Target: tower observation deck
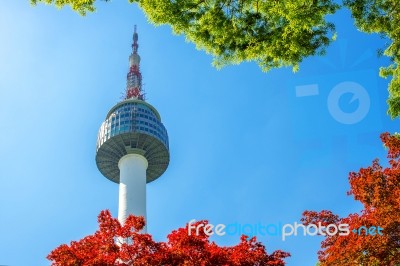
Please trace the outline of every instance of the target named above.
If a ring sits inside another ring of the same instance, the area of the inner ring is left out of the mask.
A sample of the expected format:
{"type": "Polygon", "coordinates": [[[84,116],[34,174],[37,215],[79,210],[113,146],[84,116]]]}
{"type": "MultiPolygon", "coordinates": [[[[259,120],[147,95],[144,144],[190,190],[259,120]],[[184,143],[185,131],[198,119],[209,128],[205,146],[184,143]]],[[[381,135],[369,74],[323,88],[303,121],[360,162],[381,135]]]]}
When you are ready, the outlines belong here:
{"type": "Polygon", "coordinates": [[[142,88],[142,78],[140,70],[140,57],[138,53],[138,35],[135,27],[133,37],[132,52],[129,58],[130,67],[127,76],[127,81],[124,99],[111,108],[100,128],[98,134],[96,149],[96,164],[101,173],[110,180],[119,184],[119,204],[118,219],[122,224],[129,214],[146,217],[146,183],[152,182],[163,174],[168,166],[170,157],[169,150],[168,135],[158,112],[153,106],[146,102],[142,88]]]}

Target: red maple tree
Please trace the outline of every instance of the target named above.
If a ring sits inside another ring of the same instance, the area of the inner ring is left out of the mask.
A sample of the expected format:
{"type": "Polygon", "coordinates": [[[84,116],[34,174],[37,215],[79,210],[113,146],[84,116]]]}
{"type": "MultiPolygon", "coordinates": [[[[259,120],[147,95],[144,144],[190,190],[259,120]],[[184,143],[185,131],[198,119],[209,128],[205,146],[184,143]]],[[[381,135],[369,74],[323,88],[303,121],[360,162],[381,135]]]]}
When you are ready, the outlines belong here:
{"type": "Polygon", "coordinates": [[[302,221],[305,225],[320,223],[323,227],[329,224],[349,224],[350,231],[348,235],[326,235],[321,244],[321,249],[318,253],[321,266],[346,265],[380,265],[391,266],[400,265],[400,139],[399,135],[391,135],[388,133],[383,133],[380,138],[388,150],[388,167],[384,167],[380,164],[378,159],[374,159],[371,166],[349,174],[349,180],[351,188],[348,194],[352,196],[363,204],[363,209],[361,213],[351,214],[347,217],[341,218],[329,211],[324,210],[320,212],[304,211],[302,221]],[[383,228],[380,235],[376,229],[369,231],[369,228],[383,228]]]}
{"type": "MultiPolygon", "coordinates": [[[[117,219],[113,218],[108,210],[104,210],[98,215],[99,228],[94,234],[77,241],[72,241],[69,245],[63,244],[52,251],[47,257],[55,266],[124,265],[142,266],[147,265],[155,266],[159,265],[168,266],[184,265],[191,266],[223,265],[230,266],[285,266],[284,258],[289,257],[289,253],[278,250],[268,255],[264,246],[254,238],[249,238],[243,235],[236,246],[228,247],[222,247],[209,241],[209,237],[201,229],[198,234],[188,234],[188,226],[175,230],[169,234],[167,242],[155,242],[150,235],[139,233],[145,224],[143,217],[129,216],[122,227],[117,219]]],[[[205,225],[208,221],[198,221],[192,225],[196,226],[201,223],[205,225]]]]}

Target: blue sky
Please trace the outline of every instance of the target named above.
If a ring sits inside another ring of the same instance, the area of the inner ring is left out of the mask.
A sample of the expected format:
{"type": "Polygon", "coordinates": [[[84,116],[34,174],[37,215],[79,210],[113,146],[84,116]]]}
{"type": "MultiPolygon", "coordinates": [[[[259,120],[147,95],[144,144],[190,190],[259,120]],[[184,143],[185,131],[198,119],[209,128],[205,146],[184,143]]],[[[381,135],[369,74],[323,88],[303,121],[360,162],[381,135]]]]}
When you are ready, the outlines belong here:
{"type": "MultiPolygon", "coordinates": [[[[208,219],[212,224],[225,223],[292,223],[300,220],[302,211],[329,209],[340,215],[359,211],[361,206],[345,193],[349,188],[347,177],[349,171],[355,171],[377,157],[384,158],[385,154],[378,137],[381,131],[395,132],[400,123],[386,116],[387,81],[378,77],[378,68],[388,63],[386,58],[376,56],[376,50],[386,42],[377,36],[360,33],[354,27],[348,11],[340,11],[330,19],[337,24],[338,37],[325,56],[305,59],[296,75],[289,69],[279,69],[263,74],[255,63],[245,63],[238,66],[230,66],[218,71],[211,66],[212,58],[185,41],[183,36],[173,36],[168,26],[156,28],[148,22],[139,8],[124,1],[100,2],[96,13],[81,17],[67,8],[60,10],[44,5],[31,7],[28,0],[3,0],[0,4],[0,111],[2,118],[0,125],[0,265],[48,265],[45,256],[58,245],[82,238],[96,230],[98,212],[108,208],[116,217],[118,202],[118,186],[101,175],[94,162],[97,132],[109,109],[118,102],[124,89],[134,24],[138,25],[141,65],[148,102],[157,108],[168,131],[170,140],[171,161],[165,175],[147,186],[148,230],[156,240],[163,241],[168,233],[192,219],[208,219]],[[332,90],[349,89],[349,81],[368,92],[352,100],[352,92],[345,93],[335,102],[332,90]],[[350,125],[339,122],[340,112],[353,114],[362,104],[367,112],[350,125]],[[296,97],[296,90],[309,85],[318,90],[313,96],[296,97]],[[337,107],[330,114],[328,106],[337,107]]],[[[281,249],[292,253],[287,265],[315,265],[321,237],[292,237],[283,242],[280,237],[259,236],[269,251],[281,249]]],[[[212,238],[220,245],[232,245],[238,242],[239,236],[212,238]]]]}

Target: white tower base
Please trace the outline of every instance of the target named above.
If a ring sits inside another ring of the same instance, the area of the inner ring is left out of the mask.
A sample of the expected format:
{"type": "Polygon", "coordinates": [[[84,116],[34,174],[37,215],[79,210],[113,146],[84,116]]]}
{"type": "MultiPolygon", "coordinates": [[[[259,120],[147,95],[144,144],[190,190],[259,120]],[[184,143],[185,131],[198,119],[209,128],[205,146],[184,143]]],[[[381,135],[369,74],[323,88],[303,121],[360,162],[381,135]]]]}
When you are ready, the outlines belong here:
{"type": "MultiPolygon", "coordinates": [[[[137,154],[129,154],[122,157],[119,161],[118,166],[120,170],[119,200],[118,220],[122,225],[130,214],[137,216],[142,216],[146,219],[146,172],[148,165],[148,161],[144,156],[137,154]]],[[[147,226],[145,226],[141,232],[146,234],[147,230],[147,226]]]]}

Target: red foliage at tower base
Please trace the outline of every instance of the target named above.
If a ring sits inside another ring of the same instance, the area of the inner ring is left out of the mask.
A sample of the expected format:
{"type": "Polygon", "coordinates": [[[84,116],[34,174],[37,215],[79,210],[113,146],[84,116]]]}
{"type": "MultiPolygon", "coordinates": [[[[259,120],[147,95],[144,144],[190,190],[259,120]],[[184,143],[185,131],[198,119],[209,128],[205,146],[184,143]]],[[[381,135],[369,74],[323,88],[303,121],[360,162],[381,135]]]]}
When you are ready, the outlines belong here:
{"type": "MultiPolygon", "coordinates": [[[[52,251],[47,257],[51,261],[53,266],[75,266],[104,265],[131,265],[140,266],[149,265],[177,266],[175,265],[206,266],[222,265],[231,266],[281,266],[285,265],[284,258],[289,257],[289,253],[278,250],[268,255],[264,245],[256,241],[255,237],[249,239],[245,236],[241,237],[239,245],[229,247],[221,247],[209,241],[209,237],[203,231],[198,235],[194,234],[188,235],[188,226],[173,231],[168,236],[168,242],[155,242],[149,234],[143,234],[139,232],[145,225],[143,217],[129,216],[122,227],[117,219],[113,218],[108,210],[101,212],[98,216],[99,228],[94,234],[77,241],[72,241],[70,245],[63,244],[52,251]]],[[[207,221],[199,221],[193,225],[200,223],[207,224],[207,221]]]]}
{"type": "Polygon", "coordinates": [[[304,211],[302,221],[305,225],[321,223],[324,226],[328,224],[348,224],[351,231],[346,235],[327,235],[321,244],[321,249],[318,253],[321,266],[344,265],[377,265],[394,266],[400,265],[400,139],[399,135],[391,135],[388,133],[381,134],[381,139],[388,151],[389,166],[385,168],[380,164],[378,159],[375,159],[369,167],[360,169],[359,172],[353,172],[349,174],[349,180],[351,188],[347,195],[353,195],[354,198],[362,203],[364,208],[360,214],[351,214],[347,217],[341,218],[329,211],[313,212],[315,211],[304,211]]]}

